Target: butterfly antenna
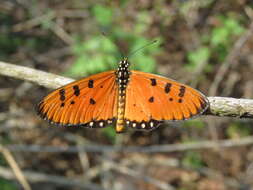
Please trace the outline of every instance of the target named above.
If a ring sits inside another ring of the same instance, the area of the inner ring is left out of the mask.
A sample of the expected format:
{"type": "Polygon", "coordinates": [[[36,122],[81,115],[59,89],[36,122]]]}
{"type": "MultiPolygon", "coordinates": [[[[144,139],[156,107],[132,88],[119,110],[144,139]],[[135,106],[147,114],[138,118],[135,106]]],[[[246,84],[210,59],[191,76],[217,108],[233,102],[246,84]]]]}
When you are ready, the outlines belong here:
{"type": "MultiPolygon", "coordinates": [[[[107,39],[112,43],[117,46],[114,41],[110,38],[108,36],[104,31],[100,32],[102,33],[102,37],[103,36],[107,39]]],[[[127,56],[123,56],[125,55],[119,50],[120,55],[122,60],[127,56]]],[[[118,49],[119,49],[119,48],[118,47],[118,49]]]]}
{"type": "Polygon", "coordinates": [[[130,52],[130,54],[126,57],[130,58],[129,57],[134,55],[135,54],[139,51],[145,48],[158,42],[158,40],[154,40],[154,41],[148,43],[137,49],[132,52],[130,52]]]}

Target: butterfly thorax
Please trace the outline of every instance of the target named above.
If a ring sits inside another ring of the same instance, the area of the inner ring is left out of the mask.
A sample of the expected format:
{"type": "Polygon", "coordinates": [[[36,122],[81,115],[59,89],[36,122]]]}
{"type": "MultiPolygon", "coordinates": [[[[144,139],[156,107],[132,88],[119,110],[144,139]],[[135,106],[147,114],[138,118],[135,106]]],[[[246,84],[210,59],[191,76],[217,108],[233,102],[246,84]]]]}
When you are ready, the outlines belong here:
{"type": "Polygon", "coordinates": [[[131,72],[129,70],[129,65],[130,65],[127,59],[122,59],[124,60],[120,61],[117,71],[115,72],[117,85],[118,85],[118,94],[119,94],[117,102],[118,102],[117,111],[116,131],[117,132],[123,132],[124,128],[124,114],[125,106],[126,94],[126,90],[130,77],[131,72]]]}
{"type": "Polygon", "coordinates": [[[127,59],[122,60],[124,61],[120,61],[119,66],[116,72],[115,71],[116,76],[116,80],[119,87],[119,89],[124,90],[125,90],[127,85],[129,81],[130,74],[131,74],[129,70],[129,65],[130,65],[127,59]]]}

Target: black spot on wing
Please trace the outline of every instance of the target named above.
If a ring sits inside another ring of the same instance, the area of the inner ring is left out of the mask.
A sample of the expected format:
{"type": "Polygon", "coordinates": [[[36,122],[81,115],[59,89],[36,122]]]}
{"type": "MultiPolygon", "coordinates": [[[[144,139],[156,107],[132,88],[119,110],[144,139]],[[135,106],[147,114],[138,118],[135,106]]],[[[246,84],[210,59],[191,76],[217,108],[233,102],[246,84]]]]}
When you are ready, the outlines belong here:
{"type": "Polygon", "coordinates": [[[166,83],[165,88],[165,93],[169,93],[171,89],[172,84],[170,83],[166,83]]]}
{"type": "Polygon", "coordinates": [[[178,95],[179,97],[183,97],[185,94],[186,87],[185,86],[181,86],[179,90],[180,91],[178,95]]]}
{"type": "Polygon", "coordinates": [[[65,89],[61,89],[59,92],[60,96],[60,100],[63,101],[64,101],[66,97],[65,96],[65,89]]]}
{"type": "Polygon", "coordinates": [[[153,96],[149,98],[149,102],[152,103],[154,102],[154,97],[153,96]]]}
{"type": "Polygon", "coordinates": [[[94,86],[94,81],[90,79],[88,83],[88,87],[91,88],[95,87],[94,86]]]}
{"type": "Polygon", "coordinates": [[[156,86],[157,84],[156,79],[152,78],[149,80],[151,80],[151,84],[152,86],[156,86]]]}
{"type": "Polygon", "coordinates": [[[75,96],[79,96],[80,94],[80,90],[78,85],[74,85],[73,88],[75,96]]]}
{"type": "Polygon", "coordinates": [[[65,100],[65,96],[63,95],[61,95],[60,98],[61,101],[64,101],[65,100]]]}
{"type": "Polygon", "coordinates": [[[65,89],[60,89],[62,90],[59,90],[60,95],[65,95],[65,89]]]}
{"type": "Polygon", "coordinates": [[[95,103],[96,105],[96,101],[94,99],[90,98],[90,104],[94,105],[95,103]]]}

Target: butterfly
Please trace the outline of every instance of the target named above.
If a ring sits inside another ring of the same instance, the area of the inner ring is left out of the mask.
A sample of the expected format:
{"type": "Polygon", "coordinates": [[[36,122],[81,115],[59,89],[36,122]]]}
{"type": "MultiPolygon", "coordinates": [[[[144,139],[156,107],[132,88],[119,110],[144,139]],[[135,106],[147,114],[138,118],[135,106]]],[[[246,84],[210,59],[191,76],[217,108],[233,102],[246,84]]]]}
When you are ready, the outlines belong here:
{"type": "Polygon", "coordinates": [[[38,114],[44,119],[55,125],[64,126],[82,126],[92,128],[101,128],[111,124],[116,125],[116,132],[120,133],[124,131],[125,127],[131,127],[136,129],[151,130],[156,128],[162,123],[166,121],[185,120],[201,114],[209,107],[209,103],[207,97],[200,92],[188,86],[168,78],[153,74],[129,69],[130,63],[126,57],[119,62],[117,70],[108,71],[96,74],[73,82],[55,90],[45,97],[42,100],[36,107],[38,114]]]}

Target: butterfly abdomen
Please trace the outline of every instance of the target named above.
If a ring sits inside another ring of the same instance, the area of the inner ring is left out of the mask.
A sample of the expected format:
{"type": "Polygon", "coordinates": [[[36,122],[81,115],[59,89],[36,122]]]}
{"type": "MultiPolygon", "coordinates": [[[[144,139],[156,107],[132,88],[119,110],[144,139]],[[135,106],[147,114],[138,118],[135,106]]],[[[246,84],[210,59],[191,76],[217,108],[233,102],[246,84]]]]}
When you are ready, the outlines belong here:
{"type": "Polygon", "coordinates": [[[126,60],[128,59],[125,59],[119,63],[119,66],[116,72],[115,71],[116,76],[116,80],[118,87],[118,94],[119,94],[117,102],[117,115],[116,128],[116,132],[118,132],[119,133],[124,131],[124,117],[125,111],[126,93],[126,89],[130,78],[130,74],[131,74],[128,67],[129,67],[129,62],[126,60]]]}

